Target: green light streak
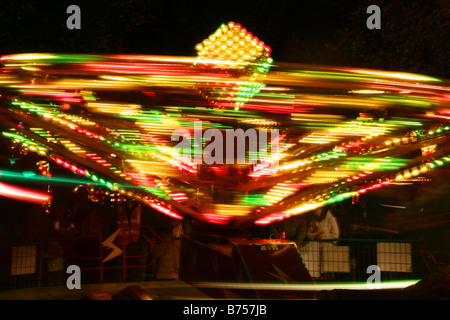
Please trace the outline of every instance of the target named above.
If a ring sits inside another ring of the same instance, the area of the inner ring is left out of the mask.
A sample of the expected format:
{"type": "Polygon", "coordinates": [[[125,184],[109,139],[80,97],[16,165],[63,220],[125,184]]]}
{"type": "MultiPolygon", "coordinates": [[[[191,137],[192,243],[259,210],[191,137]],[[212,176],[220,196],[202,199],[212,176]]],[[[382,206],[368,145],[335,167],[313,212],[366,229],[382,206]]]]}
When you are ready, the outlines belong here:
{"type": "Polygon", "coordinates": [[[402,167],[406,165],[408,161],[407,159],[389,158],[380,158],[382,159],[374,158],[360,158],[356,157],[348,160],[343,161],[342,167],[346,170],[395,170],[402,167]]]}
{"type": "Polygon", "coordinates": [[[265,194],[249,194],[242,197],[242,198],[240,202],[241,205],[256,206],[268,206],[271,204],[270,203],[266,197],[265,199],[265,194]]]}
{"type": "Polygon", "coordinates": [[[336,195],[326,200],[325,201],[326,205],[331,204],[343,201],[354,196],[358,194],[358,192],[354,191],[356,192],[348,192],[336,195]]]}
{"type": "Polygon", "coordinates": [[[3,170],[0,170],[0,178],[15,181],[25,180],[30,181],[43,182],[51,184],[61,183],[66,184],[72,184],[76,185],[81,184],[85,184],[90,181],[88,181],[85,179],[80,179],[60,177],[56,177],[54,176],[50,177],[38,175],[31,171],[19,172],[3,170]]]}

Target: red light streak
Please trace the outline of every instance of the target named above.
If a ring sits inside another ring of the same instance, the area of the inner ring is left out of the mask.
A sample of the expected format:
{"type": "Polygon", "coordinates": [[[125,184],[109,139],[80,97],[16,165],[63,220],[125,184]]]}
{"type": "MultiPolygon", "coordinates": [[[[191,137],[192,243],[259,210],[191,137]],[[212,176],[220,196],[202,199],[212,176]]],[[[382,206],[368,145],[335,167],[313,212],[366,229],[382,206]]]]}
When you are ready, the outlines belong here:
{"type": "Polygon", "coordinates": [[[450,120],[450,117],[448,116],[436,115],[432,114],[428,114],[425,116],[435,118],[440,118],[448,120],[450,120]]]}
{"type": "Polygon", "coordinates": [[[229,221],[231,217],[227,216],[218,215],[214,214],[203,214],[203,216],[207,222],[215,224],[228,224],[229,221]]]}
{"type": "Polygon", "coordinates": [[[281,221],[287,218],[291,217],[291,215],[289,214],[278,213],[274,213],[262,218],[255,221],[255,224],[258,225],[267,225],[277,221],[281,221]]]}
{"type": "Polygon", "coordinates": [[[183,217],[171,210],[158,204],[154,204],[152,202],[149,206],[162,213],[168,216],[178,220],[182,220],[183,218],[183,217]]]}
{"type": "Polygon", "coordinates": [[[2,196],[17,200],[23,201],[40,204],[48,202],[51,198],[51,196],[45,193],[39,192],[29,189],[14,186],[2,183],[0,183],[0,196],[2,196]]]}
{"type": "Polygon", "coordinates": [[[186,194],[184,193],[172,193],[168,195],[173,199],[177,201],[183,201],[188,200],[188,198],[186,194]]]}

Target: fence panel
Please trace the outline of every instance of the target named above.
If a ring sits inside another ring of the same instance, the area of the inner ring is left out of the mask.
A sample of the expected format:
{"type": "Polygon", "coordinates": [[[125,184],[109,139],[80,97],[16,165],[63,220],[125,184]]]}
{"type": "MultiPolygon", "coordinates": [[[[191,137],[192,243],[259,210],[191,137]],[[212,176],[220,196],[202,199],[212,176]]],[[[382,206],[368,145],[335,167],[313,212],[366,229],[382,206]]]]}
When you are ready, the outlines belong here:
{"type": "Polygon", "coordinates": [[[10,290],[31,287],[35,287],[40,285],[41,268],[40,261],[41,246],[37,244],[2,244],[0,247],[0,290],[10,290]]]}
{"type": "Polygon", "coordinates": [[[372,265],[376,265],[380,268],[382,280],[398,280],[415,279],[427,275],[424,272],[424,262],[421,256],[418,243],[412,241],[373,239],[340,239],[338,240],[331,240],[311,241],[299,248],[299,250],[310,273],[313,278],[331,278],[337,281],[365,281],[368,277],[367,268],[372,265]]]}

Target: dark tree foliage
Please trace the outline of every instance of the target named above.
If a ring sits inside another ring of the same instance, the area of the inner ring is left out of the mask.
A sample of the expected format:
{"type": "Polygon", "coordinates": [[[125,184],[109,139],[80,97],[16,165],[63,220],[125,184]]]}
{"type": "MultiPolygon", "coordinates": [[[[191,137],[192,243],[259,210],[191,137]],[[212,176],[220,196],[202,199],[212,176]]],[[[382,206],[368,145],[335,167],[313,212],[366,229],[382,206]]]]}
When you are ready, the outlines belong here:
{"type": "Polygon", "coordinates": [[[422,73],[450,79],[449,57],[450,33],[450,0],[416,0],[412,1],[372,0],[280,0],[276,1],[260,0],[223,1],[185,0],[128,0],[122,1],[92,0],[62,1],[16,0],[3,3],[0,12],[0,54],[25,52],[125,53],[173,55],[195,55],[194,46],[216,30],[220,24],[230,21],[239,22],[271,47],[274,60],[316,64],[352,66],[422,73]],[[81,30],[70,30],[66,29],[67,8],[71,3],[81,7],[81,30]],[[381,8],[381,30],[370,30],[366,28],[367,7],[374,4],[381,8]]]}
{"type": "Polygon", "coordinates": [[[397,1],[382,0],[374,1],[366,0],[361,2],[356,9],[350,13],[348,25],[340,30],[336,38],[343,41],[333,41],[327,44],[330,54],[338,56],[336,60],[338,64],[348,64],[370,68],[420,73],[443,77],[450,78],[450,0],[431,0],[397,1]],[[367,18],[366,9],[370,4],[377,4],[381,9],[381,30],[367,30],[365,23],[367,18]]]}

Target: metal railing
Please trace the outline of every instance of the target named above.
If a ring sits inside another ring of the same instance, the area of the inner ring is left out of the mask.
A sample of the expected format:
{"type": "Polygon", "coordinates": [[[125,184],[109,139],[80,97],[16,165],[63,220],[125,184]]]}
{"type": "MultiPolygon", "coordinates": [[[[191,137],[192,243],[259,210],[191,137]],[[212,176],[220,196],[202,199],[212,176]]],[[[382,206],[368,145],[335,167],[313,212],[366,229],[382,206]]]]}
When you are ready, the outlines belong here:
{"type": "Polygon", "coordinates": [[[0,290],[7,290],[39,286],[40,284],[40,276],[42,272],[40,260],[41,254],[41,247],[39,244],[27,243],[16,243],[6,244],[2,243],[0,246],[0,290]]]}
{"type": "Polygon", "coordinates": [[[84,276],[85,282],[92,283],[104,282],[137,281],[150,280],[146,277],[148,269],[156,264],[158,260],[163,254],[167,246],[168,240],[161,237],[149,226],[145,225],[140,225],[140,232],[135,241],[128,244],[117,245],[111,246],[105,243],[100,231],[98,235],[79,235],[71,239],[72,240],[64,245],[65,253],[65,265],[75,264],[79,266],[84,276]],[[120,253],[112,259],[107,260],[108,256],[116,250],[120,253]],[[90,249],[86,248],[86,244],[90,244],[90,249]],[[135,273],[131,270],[139,270],[135,273]]]}
{"type": "MultiPolygon", "coordinates": [[[[434,272],[443,263],[435,259],[432,248],[423,248],[420,241],[383,239],[340,239],[332,240],[310,241],[298,248],[304,262],[312,277],[317,280],[343,282],[364,282],[370,277],[367,268],[373,265],[380,267],[382,281],[388,281],[420,279],[434,272]]],[[[154,280],[145,276],[152,267],[157,267],[158,260],[163,254],[166,249],[168,240],[160,237],[148,226],[142,225],[140,240],[149,244],[144,250],[134,250],[133,245],[121,246],[122,254],[106,262],[105,257],[110,253],[112,249],[105,247],[101,236],[80,235],[72,238],[70,242],[65,243],[65,266],[72,264],[78,264],[82,271],[82,282],[93,283],[154,280]],[[94,254],[80,255],[75,248],[77,244],[82,247],[88,245],[94,254]],[[140,271],[137,279],[132,271],[140,271]]],[[[29,287],[47,286],[47,274],[46,261],[43,255],[44,244],[16,243],[0,244],[0,290],[8,290],[29,287]]]]}
{"type": "Polygon", "coordinates": [[[338,281],[358,282],[365,281],[372,272],[368,271],[369,266],[378,266],[381,272],[381,280],[386,281],[418,279],[430,273],[431,269],[427,267],[426,261],[424,259],[420,242],[408,240],[376,239],[340,239],[336,240],[329,240],[313,241],[307,242],[299,248],[301,254],[305,264],[312,277],[316,279],[326,279],[338,281]]]}
{"type": "Polygon", "coordinates": [[[78,265],[82,273],[82,283],[93,283],[139,281],[152,280],[154,276],[148,272],[156,272],[159,260],[166,250],[169,239],[162,238],[150,227],[146,225],[140,225],[140,233],[135,242],[131,242],[127,245],[123,244],[115,247],[121,252],[115,258],[106,261],[106,257],[115,249],[105,244],[101,230],[95,235],[79,233],[67,239],[61,238],[59,244],[63,251],[61,267],[57,272],[57,281],[49,281],[51,276],[45,253],[47,244],[35,243],[0,243],[0,290],[10,290],[31,287],[36,287],[52,285],[65,285],[64,279],[68,277],[64,270],[70,265],[78,265]]]}

